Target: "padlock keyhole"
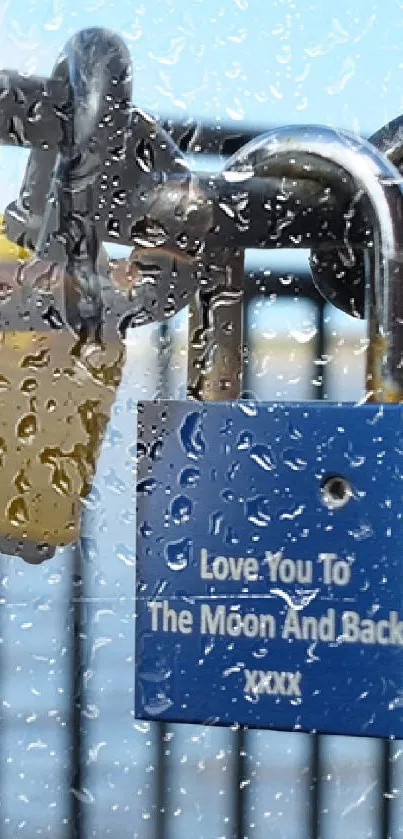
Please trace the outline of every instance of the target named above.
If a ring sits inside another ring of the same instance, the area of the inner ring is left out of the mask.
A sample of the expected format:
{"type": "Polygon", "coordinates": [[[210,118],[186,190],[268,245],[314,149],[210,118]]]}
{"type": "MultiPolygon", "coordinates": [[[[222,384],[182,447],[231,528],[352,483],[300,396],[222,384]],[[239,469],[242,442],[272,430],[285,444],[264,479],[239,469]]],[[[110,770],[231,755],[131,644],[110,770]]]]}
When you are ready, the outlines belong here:
{"type": "Polygon", "coordinates": [[[322,502],[330,510],[340,509],[346,505],[351,499],[353,494],[351,486],[348,480],[342,476],[338,475],[333,475],[326,478],[321,487],[322,502]]]}

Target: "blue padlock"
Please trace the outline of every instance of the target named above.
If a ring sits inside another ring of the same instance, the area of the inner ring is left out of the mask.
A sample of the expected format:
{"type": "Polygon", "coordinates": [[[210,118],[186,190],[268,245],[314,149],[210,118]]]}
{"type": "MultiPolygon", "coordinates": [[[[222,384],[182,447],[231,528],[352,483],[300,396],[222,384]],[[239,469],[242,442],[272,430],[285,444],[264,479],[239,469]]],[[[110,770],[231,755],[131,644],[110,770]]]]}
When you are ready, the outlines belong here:
{"type": "Polygon", "coordinates": [[[372,209],[373,246],[367,259],[366,300],[369,346],[365,397],[359,405],[312,402],[283,404],[235,401],[240,388],[240,277],[243,262],[238,256],[228,270],[223,259],[220,284],[192,310],[189,350],[189,401],[157,401],[139,405],[137,479],[137,595],[135,713],[138,718],[379,737],[403,737],[403,587],[401,570],[403,442],[402,374],[401,217],[402,194],[398,172],[374,148],[350,136],[323,129],[280,129],[246,148],[227,168],[242,186],[242,177],[291,174],[303,161],[311,176],[329,166],[330,177],[351,178],[372,209]]]}

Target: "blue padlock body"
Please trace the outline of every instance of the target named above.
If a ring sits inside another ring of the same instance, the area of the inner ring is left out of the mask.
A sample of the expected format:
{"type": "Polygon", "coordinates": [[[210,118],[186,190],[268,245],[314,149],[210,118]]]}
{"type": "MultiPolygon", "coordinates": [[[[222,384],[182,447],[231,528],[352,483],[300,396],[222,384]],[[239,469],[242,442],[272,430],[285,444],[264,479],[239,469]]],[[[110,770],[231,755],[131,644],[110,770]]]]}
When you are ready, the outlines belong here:
{"type": "Polygon", "coordinates": [[[403,408],[399,405],[307,403],[205,403],[161,401],[140,403],[138,416],[135,716],[140,719],[225,725],[240,724],[256,728],[403,738],[403,533],[402,510],[403,445],[403,408]],[[333,476],[341,476],[352,491],[343,507],[330,508],[322,486],[333,476]]]}

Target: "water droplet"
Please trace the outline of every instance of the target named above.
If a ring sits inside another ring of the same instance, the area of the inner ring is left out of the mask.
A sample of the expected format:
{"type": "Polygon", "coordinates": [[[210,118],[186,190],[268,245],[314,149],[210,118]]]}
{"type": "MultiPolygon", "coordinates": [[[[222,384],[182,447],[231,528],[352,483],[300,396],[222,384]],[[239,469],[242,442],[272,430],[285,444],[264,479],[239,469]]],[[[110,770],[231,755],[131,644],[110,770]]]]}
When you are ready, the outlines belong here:
{"type": "Polygon", "coordinates": [[[317,329],[316,325],[312,324],[308,324],[299,329],[292,328],[289,335],[299,343],[307,343],[313,339],[317,333],[317,329]]]}
{"type": "Polygon", "coordinates": [[[165,578],[161,578],[156,581],[156,583],[154,589],[153,596],[156,597],[161,597],[165,590],[166,590],[168,583],[166,579],[165,578]]]}
{"type": "Polygon", "coordinates": [[[298,452],[291,449],[288,449],[283,452],[282,457],[284,464],[294,471],[303,471],[307,466],[307,461],[302,458],[298,452]]]}
{"type": "Polygon", "coordinates": [[[29,396],[32,392],[36,390],[38,386],[38,382],[36,378],[32,377],[23,380],[21,384],[20,388],[23,394],[29,396]]]}
{"type": "Polygon", "coordinates": [[[5,303],[9,301],[11,299],[13,292],[13,287],[9,284],[1,281],[0,286],[0,305],[5,303]]]}
{"type": "MultiPolygon", "coordinates": [[[[241,469],[241,465],[238,461],[234,461],[229,467],[226,473],[226,476],[229,481],[235,479],[237,472],[241,469]]],[[[215,475],[211,474],[212,480],[218,480],[218,475],[217,470],[214,470],[214,474],[215,475]]]]}
{"type": "Polygon", "coordinates": [[[349,444],[348,451],[345,452],[345,456],[349,463],[352,468],[357,468],[365,464],[366,460],[365,454],[360,455],[354,452],[352,448],[351,444],[349,444]]]}
{"type": "Polygon", "coordinates": [[[23,494],[25,492],[30,489],[31,485],[30,482],[23,469],[21,469],[14,478],[14,482],[15,486],[19,493],[23,494]]]}
{"type": "Polygon", "coordinates": [[[88,789],[84,787],[79,790],[71,786],[71,791],[76,798],[85,804],[89,804],[95,801],[93,794],[88,789]]]}
{"type": "Polygon", "coordinates": [[[249,521],[259,527],[266,527],[271,520],[269,499],[260,495],[250,499],[245,502],[247,516],[249,521]]]}
{"type": "Polygon", "coordinates": [[[239,434],[237,441],[237,450],[247,450],[251,448],[252,442],[252,436],[248,431],[244,431],[239,434]]]}
{"type": "Polygon", "coordinates": [[[37,432],[37,420],[35,414],[27,414],[21,418],[17,424],[16,430],[18,438],[28,443],[32,442],[37,432]]]}
{"type": "Polygon", "coordinates": [[[250,402],[244,401],[240,401],[238,404],[240,410],[245,414],[250,417],[257,416],[258,410],[257,406],[254,404],[250,402]]]}
{"type": "Polygon", "coordinates": [[[136,145],[135,154],[135,159],[137,164],[141,170],[146,173],[150,173],[154,166],[154,151],[152,146],[150,142],[145,139],[141,139],[136,145]]]}
{"type": "Polygon", "coordinates": [[[147,521],[143,521],[139,526],[139,532],[140,534],[143,538],[147,538],[152,535],[153,530],[151,524],[147,521]]]}
{"type": "Polygon", "coordinates": [[[272,451],[267,445],[257,444],[252,447],[250,451],[250,455],[251,459],[255,461],[260,467],[267,471],[270,471],[274,469],[276,464],[275,458],[272,451]]]}
{"type": "Polygon", "coordinates": [[[109,469],[107,473],[104,478],[104,482],[107,489],[119,495],[125,493],[127,490],[125,483],[121,480],[114,469],[109,469]]]}
{"type": "Polygon", "coordinates": [[[291,593],[282,589],[274,588],[270,590],[270,594],[278,596],[284,600],[290,609],[297,611],[301,611],[314,600],[320,589],[309,590],[305,589],[297,589],[291,593]]]}
{"type": "Polygon", "coordinates": [[[153,716],[164,713],[172,706],[173,702],[167,697],[160,694],[156,697],[155,697],[144,705],[144,710],[149,714],[153,716]]]}
{"type": "Polygon", "coordinates": [[[303,434],[297,426],[290,422],[289,425],[289,434],[291,439],[295,440],[299,440],[303,438],[303,434]]]}
{"type": "Polygon", "coordinates": [[[51,481],[52,486],[59,494],[67,496],[71,494],[72,490],[72,483],[70,477],[62,466],[59,464],[54,466],[51,481]]]}
{"type": "Polygon", "coordinates": [[[189,521],[191,515],[192,509],[192,503],[190,499],[183,495],[180,495],[173,499],[171,506],[171,514],[175,524],[181,524],[189,521]]]}
{"type": "Polygon", "coordinates": [[[142,495],[150,495],[156,490],[157,486],[157,480],[150,478],[149,479],[145,479],[137,483],[137,494],[142,495]]]}
{"type": "Polygon", "coordinates": [[[195,460],[204,455],[206,444],[202,433],[201,424],[201,412],[192,412],[187,415],[182,424],[179,430],[179,435],[182,446],[189,457],[195,460]]]}
{"type": "Polygon", "coordinates": [[[162,455],[163,446],[163,442],[160,438],[154,442],[151,446],[149,451],[149,455],[152,460],[156,461],[160,459],[162,455]]]}
{"type": "Polygon", "coordinates": [[[186,538],[177,541],[168,543],[164,548],[165,560],[169,569],[173,571],[181,571],[187,568],[189,564],[191,555],[192,543],[190,539],[186,538]]]}
{"type": "Polygon", "coordinates": [[[362,541],[372,537],[373,535],[373,531],[372,526],[368,523],[363,522],[354,530],[349,530],[348,534],[358,541],[362,541]]]}
{"type": "Polygon", "coordinates": [[[26,368],[34,370],[40,369],[49,365],[50,358],[50,354],[48,348],[42,350],[35,354],[30,354],[24,357],[20,363],[21,368],[26,368]]]}
{"type": "Polygon", "coordinates": [[[82,504],[86,506],[89,509],[95,510],[100,508],[101,502],[101,495],[99,490],[94,484],[90,490],[87,496],[82,499],[82,504]]]}
{"type": "Polygon", "coordinates": [[[200,472],[198,468],[192,467],[188,467],[183,469],[179,477],[179,483],[181,487],[193,487],[197,486],[200,480],[200,472]]]}
{"type": "Polygon", "coordinates": [[[0,392],[6,391],[10,389],[11,385],[11,383],[9,379],[2,375],[0,375],[0,392]]]}
{"type": "Polygon", "coordinates": [[[279,520],[293,520],[299,516],[303,513],[305,509],[305,505],[300,505],[294,509],[290,511],[285,511],[281,513],[279,513],[279,520]]]}
{"type": "Polygon", "coordinates": [[[0,466],[2,466],[4,462],[4,457],[7,451],[7,448],[6,443],[4,438],[0,437],[0,466]]]}
{"type": "Polygon", "coordinates": [[[127,566],[132,567],[135,565],[135,552],[130,548],[123,543],[118,543],[114,549],[115,556],[127,566]]]}
{"type": "Polygon", "coordinates": [[[232,526],[228,526],[225,536],[225,543],[229,545],[234,545],[239,544],[240,540],[233,527],[232,526]]]}
{"type": "Polygon", "coordinates": [[[20,497],[16,497],[9,502],[6,513],[8,518],[12,525],[18,527],[22,525],[27,524],[29,520],[28,508],[24,498],[20,497]]]}
{"type": "Polygon", "coordinates": [[[223,512],[217,511],[211,514],[209,518],[209,535],[217,536],[220,532],[222,524],[224,520],[223,512]]]}

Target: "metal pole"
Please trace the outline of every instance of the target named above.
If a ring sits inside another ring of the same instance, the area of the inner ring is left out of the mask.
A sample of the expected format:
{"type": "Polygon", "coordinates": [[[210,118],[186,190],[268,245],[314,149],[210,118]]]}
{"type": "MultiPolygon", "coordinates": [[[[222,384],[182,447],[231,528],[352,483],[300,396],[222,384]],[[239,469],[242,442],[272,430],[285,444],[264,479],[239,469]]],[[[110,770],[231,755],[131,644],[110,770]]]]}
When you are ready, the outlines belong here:
{"type": "Polygon", "coordinates": [[[70,629],[72,634],[71,647],[71,673],[70,677],[71,691],[71,699],[70,703],[71,713],[70,721],[71,735],[70,749],[71,757],[71,782],[69,787],[70,797],[69,839],[84,839],[85,833],[83,794],[84,782],[84,753],[82,707],[84,696],[83,674],[85,655],[84,645],[86,637],[85,632],[84,597],[84,578],[83,574],[81,546],[78,542],[72,549],[72,581],[70,611],[71,618],[70,629]]]}
{"type": "Polygon", "coordinates": [[[155,746],[155,761],[156,765],[155,784],[155,839],[165,839],[167,832],[166,817],[168,801],[168,792],[167,781],[169,771],[166,750],[166,743],[168,728],[166,722],[157,722],[155,725],[155,735],[156,739],[155,746]]]}
{"type": "MultiPolygon", "coordinates": [[[[167,784],[169,769],[166,746],[168,727],[167,723],[160,721],[155,723],[155,762],[156,766],[155,781],[155,806],[156,810],[155,821],[155,839],[164,839],[167,835],[166,815],[168,808],[168,796],[169,790],[167,784]]],[[[167,321],[157,327],[158,355],[156,393],[156,399],[168,399],[170,395],[170,369],[172,353],[172,342],[171,327],[167,321]]]]}
{"type": "Polygon", "coordinates": [[[392,835],[391,830],[391,815],[393,795],[392,794],[393,781],[392,764],[393,757],[392,750],[392,745],[390,740],[383,740],[380,746],[380,761],[381,765],[380,769],[381,785],[380,820],[380,829],[379,833],[380,839],[391,839],[392,835]]]}
{"type": "Polygon", "coordinates": [[[191,398],[207,401],[233,400],[239,398],[242,389],[243,311],[244,251],[232,251],[223,256],[221,266],[215,266],[191,303],[189,309],[188,395],[191,398]]]}
{"type": "MultiPolygon", "coordinates": [[[[395,402],[402,401],[402,391],[398,388],[386,390],[388,384],[385,380],[383,367],[387,346],[386,338],[382,333],[379,327],[382,316],[380,304],[376,297],[377,286],[376,280],[379,275],[379,261],[381,257],[378,237],[376,237],[376,246],[365,254],[366,278],[366,313],[368,328],[368,342],[366,376],[366,397],[368,402],[382,402],[386,396],[386,401],[395,402]]],[[[380,799],[379,804],[380,826],[379,835],[384,839],[390,839],[392,771],[392,748],[391,741],[387,739],[380,743],[379,748],[380,776],[380,799]]]]}
{"type": "MultiPolygon", "coordinates": [[[[190,304],[189,319],[188,389],[188,397],[205,401],[233,400],[239,398],[242,388],[243,348],[243,307],[244,251],[232,252],[223,255],[219,266],[214,266],[214,271],[209,272],[205,286],[190,304]]],[[[244,782],[246,774],[246,731],[241,726],[234,734],[234,758],[232,783],[234,792],[233,824],[232,833],[233,839],[245,839],[245,789],[244,782]]]]}
{"type": "MultiPolygon", "coordinates": [[[[321,831],[322,789],[322,750],[323,738],[317,734],[312,734],[310,738],[309,773],[309,839],[320,839],[321,831]]],[[[313,358],[313,383],[319,379],[319,385],[312,384],[313,397],[320,400],[324,400],[326,393],[326,368],[322,365],[318,368],[314,362],[323,360],[325,352],[325,330],[324,317],[325,301],[320,301],[317,308],[317,330],[313,358]]]]}

